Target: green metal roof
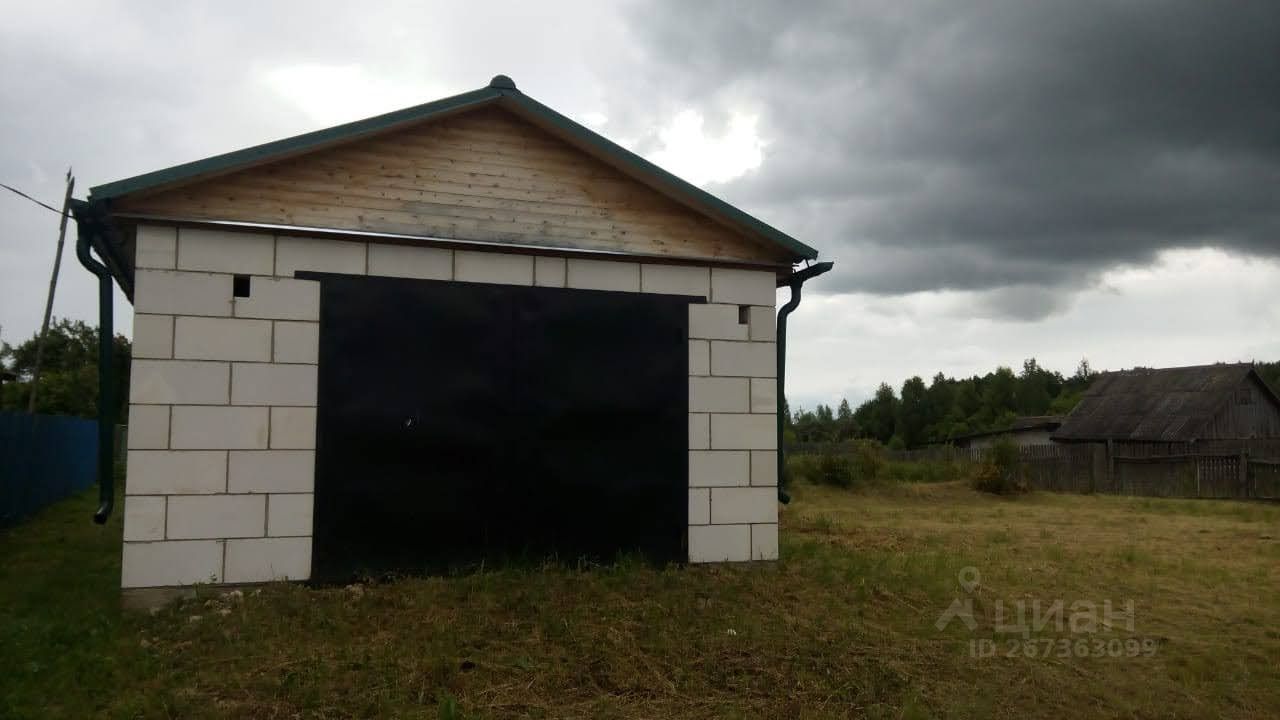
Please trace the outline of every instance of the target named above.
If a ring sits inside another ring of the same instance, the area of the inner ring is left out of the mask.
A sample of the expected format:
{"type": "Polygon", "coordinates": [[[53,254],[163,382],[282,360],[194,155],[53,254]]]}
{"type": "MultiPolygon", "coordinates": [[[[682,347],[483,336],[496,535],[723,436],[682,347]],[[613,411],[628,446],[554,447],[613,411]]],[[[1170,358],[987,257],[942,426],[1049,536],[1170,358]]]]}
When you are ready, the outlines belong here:
{"type": "Polygon", "coordinates": [[[110,200],[132,194],[190,182],[205,176],[227,173],[248,166],[299,155],[323,148],[378,134],[404,126],[492,104],[500,105],[564,137],[571,143],[590,150],[622,171],[706,214],[711,215],[778,245],[799,259],[813,260],[819,255],[816,250],[665,170],[520,92],[509,77],[498,74],[487,87],[385,114],[158,170],[90,188],[90,201],[110,200]]]}

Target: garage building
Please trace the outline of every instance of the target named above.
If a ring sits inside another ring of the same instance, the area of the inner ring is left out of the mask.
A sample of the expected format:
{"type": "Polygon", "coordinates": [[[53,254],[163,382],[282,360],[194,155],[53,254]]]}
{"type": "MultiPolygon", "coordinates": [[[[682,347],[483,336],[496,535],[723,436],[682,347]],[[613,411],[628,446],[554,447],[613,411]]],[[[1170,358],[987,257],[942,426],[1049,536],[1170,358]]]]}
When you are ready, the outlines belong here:
{"type": "MultiPolygon", "coordinates": [[[[125,590],[286,580],[339,582],[368,573],[431,571],[510,557],[609,558],[620,551],[687,562],[770,560],[778,556],[780,339],[774,313],[776,287],[791,285],[793,310],[801,282],[831,267],[827,262],[796,270],[818,252],[670,174],[524,95],[503,75],[484,88],[428,104],[95,187],[87,201],[75,203],[80,258],[107,289],[115,281],[134,304],[134,333],[122,581],[125,590]]],[[[104,326],[110,331],[110,293],[103,291],[104,326]]],[[[102,520],[112,506],[105,477],[102,520]]]]}

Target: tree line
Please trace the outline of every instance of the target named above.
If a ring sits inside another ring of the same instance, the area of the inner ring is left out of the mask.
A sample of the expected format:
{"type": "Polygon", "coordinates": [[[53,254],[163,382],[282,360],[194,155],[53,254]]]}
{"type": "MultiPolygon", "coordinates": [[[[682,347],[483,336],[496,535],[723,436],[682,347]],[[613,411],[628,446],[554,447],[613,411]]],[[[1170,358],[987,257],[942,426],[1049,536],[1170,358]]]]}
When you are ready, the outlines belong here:
{"type": "MultiPolygon", "coordinates": [[[[785,407],[786,438],[788,442],[837,442],[852,439],[874,439],[892,448],[916,447],[968,434],[1009,428],[1019,416],[1066,415],[1076,405],[1096,374],[1085,358],[1070,376],[1043,368],[1033,357],[1024,361],[1020,373],[1004,365],[985,375],[956,379],[937,372],[928,385],[919,375],[907,379],[897,391],[887,383],[881,383],[873,397],[854,409],[843,398],[836,408],[821,404],[812,409],[797,408],[794,412],[785,407]]],[[[1280,362],[1254,363],[1260,375],[1273,389],[1280,388],[1280,362]]]]}
{"type": "Polygon", "coordinates": [[[1071,411],[1096,373],[1084,359],[1070,377],[1044,368],[1033,358],[1028,358],[1018,374],[1004,365],[982,376],[953,378],[937,372],[928,384],[918,375],[907,379],[897,391],[887,383],[881,383],[873,397],[854,409],[844,398],[836,408],[821,404],[811,410],[800,408],[786,413],[788,439],[797,442],[827,442],[861,438],[873,439],[893,448],[914,447],[970,433],[1007,428],[1020,416],[1057,415],[1071,411]]]}

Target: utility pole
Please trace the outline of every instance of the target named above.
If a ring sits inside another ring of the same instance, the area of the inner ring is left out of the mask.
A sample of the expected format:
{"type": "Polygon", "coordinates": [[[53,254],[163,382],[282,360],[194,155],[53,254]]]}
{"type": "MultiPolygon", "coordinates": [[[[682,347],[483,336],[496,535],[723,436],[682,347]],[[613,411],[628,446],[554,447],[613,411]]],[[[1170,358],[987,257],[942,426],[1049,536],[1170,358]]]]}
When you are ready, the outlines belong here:
{"type": "Polygon", "coordinates": [[[38,339],[28,406],[28,413],[33,414],[36,408],[37,394],[43,356],[51,315],[64,244],[69,212],[69,205],[74,188],[75,180],[69,167],[66,176],[66,189],[62,208],[54,262],[40,336],[38,339]]]}

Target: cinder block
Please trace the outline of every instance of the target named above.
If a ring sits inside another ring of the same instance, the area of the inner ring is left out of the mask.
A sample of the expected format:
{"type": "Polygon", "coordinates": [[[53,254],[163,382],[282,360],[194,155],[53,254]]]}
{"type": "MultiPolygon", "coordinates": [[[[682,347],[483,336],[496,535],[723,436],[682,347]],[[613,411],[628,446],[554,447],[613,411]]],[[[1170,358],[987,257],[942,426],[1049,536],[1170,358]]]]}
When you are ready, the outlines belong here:
{"type": "Polygon", "coordinates": [[[631,292],[640,292],[640,266],[636,263],[596,260],[568,259],[566,286],[571,288],[631,292]]]}
{"type": "Polygon", "coordinates": [[[751,550],[750,525],[692,525],[688,528],[689,562],[694,563],[745,561],[750,560],[751,550]]]}
{"type": "Polygon", "coordinates": [[[162,405],[137,405],[131,404],[129,408],[127,439],[128,449],[167,449],[169,440],[169,407],[162,405]]]}
{"type": "Polygon", "coordinates": [[[750,339],[754,341],[766,341],[771,342],[776,340],[776,325],[775,310],[773,306],[751,306],[748,312],[750,339]]]}
{"type": "Polygon", "coordinates": [[[171,424],[171,447],[178,449],[266,449],[268,438],[268,407],[188,406],[175,406],[172,411],[171,424]]]}
{"type": "MultiPolygon", "coordinates": [[[[286,278],[255,278],[251,281],[250,296],[235,298],[234,315],[238,317],[273,319],[319,321],[319,282],[286,278]]],[[[230,295],[230,276],[228,276],[228,298],[230,295]]]]}
{"type": "Polygon", "coordinates": [[[566,262],[565,258],[537,256],[535,260],[535,272],[534,285],[544,287],[565,287],[566,281],[566,262]]]}
{"type": "Polygon", "coordinates": [[[264,320],[180,316],[174,321],[174,356],[183,359],[256,361],[264,362],[271,360],[271,322],[264,320]]]}
{"type": "Polygon", "coordinates": [[[370,243],[368,253],[368,275],[443,280],[452,280],[453,266],[453,257],[451,249],[379,243],[370,243]]]}
{"type": "Polygon", "coordinates": [[[208,539],[264,536],[266,525],[265,495],[211,495],[207,496],[176,496],[169,498],[168,505],[167,538],[172,539],[208,539]]]}
{"type": "Polygon", "coordinates": [[[464,251],[455,251],[455,281],[522,285],[531,286],[533,281],[533,256],[490,252],[464,251]]]}
{"type": "Polygon", "coordinates": [[[711,523],[716,524],[755,523],[771,523],[777,521],[777,497],[775,488],[767,487],[717,487],[711,489],[711,523]]]}
{"type": "Polygon", "coordinates": [[[172,227],[149,225],[139,225],[136,230],[135,251],[135,268],[176,269],[176,228],[172,227]]]}
{"type": "Polygon", "coordinates": [[[164,539],[165,525],[165,496],[126,496],[124,503],[123,528],[123,540],[128,541],[151,541],[164,539]]]}
{"type": "Polygon", "coordinates": [[[314,494],[273,494],[268,497],[268,522],[267,527],[269,536],[312,536],[314,494]]]}
{"type": "Polygon", "coordinates": [[[711,345],[711,370],[713,375],[722,376],[770,377],[776,377],[776,343],[713,341],[711,345]]]}
{"type": "Polygon", "coordinates": [[[318,346],[319,324],[310,322],[276,321],[274,324],[273,361],[277,363],[303,363],[314,364],[318,363],[318,346]]]}
{"type": "Polygon", "coordinates": [[[752,450],[751,455],[751,485],[756,486],[777,486],[778,482],[777,463],[777,451],[770,451],[752,450]]]}
{"type": "Polygon", "coordinates": [[[305,407],[272,407],[270,411],[270,445],[272,449],[315,449],[316,409],[305,407]]]}
{"type": "Polygon", "coordinates": [[[172,315],[135,314],[131,356],[135,358],[169,359],[173,357],[174,320],[172,315]]]}
{"type": "Polygon", "coordinates": [[[705,298],[710,295],[710,269],[705,267],[672,265],[644,264],[641,270],[641,291],[647,293],[699,296],[705,298]]]}
{"type": "Polygon", "coordinates": [[[307,537],[271,538],[231,540],[226,541],[226,568],[225,583],[266,582],[280,580],[308,580],[311,563],[311,538],[307,537]]]}
{"type": "Polygon", "coordinates": [[[776,450],[776,415],[754,414],[712,414],[710,420],[710,448],[717,449],[776,450]]]}
{"type": "Polygon", "coordinates": [[[124,543],[122,555],[122,588],[172,586],[222,582],[223,542],[218,540],[172,541],[139,543],[129,542],[124,543]]]}
{"type": "Polygon", "coordinates": [[[131,362],[130,393],[130,402],[141,404],[224,404],[228,401],[229,367],[227,363],[216,362],[138,359],[131,362]]]}
{"type": "Polygon", "coordinates": [[[139,269],[135,273],[134,313],[173,314],[227,317],[232,314],[232,276],[202,273],[139,269]]]}
{"type": "Polygon", "coordinates": [[[715,303],[728,303],[738,305],[774,306],[776,296],[776,275],[771,271],[762,271],[722,268],[711,268],[711,301],[715,303]]]}
{"type": "Polygon", "coordinates": [[[366,243],[341,240],[284,236],[277,236],[275,275],[288,278],[298,271],[312,271],[363,275],[366,271],[366,243]]]}
{"type": "Polygon", "coordinates": [[[710,416],[707,414],[691,413],[689,416],[689,450],[710,449],[710,416]]]}
{"type": "Polygon", "coordinates": [[[748,338],[749,326],[739,322],[739,313],[737,305],[691,304],[689,308],[689,338],[720,340],[744,340],[748,338]]]}
{"type": "Polygon", "coordinates": [[[688,525],[705,525],[710,523],[710,490],[706,488],[690,488],[688,492],[688,525]]]}
{"type": "Polygon", "coordinates": [[[778,526],[775,522],[766,524],[751,524],[751,539],[752,545],[751,560],[777,560],[779,556],[778,545],[778,526]]]}
{"type": "Polygon", "coordinates": [[[228,493],[308,493],[314,490],[314,450],[268,450],[264,451],[232,451],[229,458],[228,493]]]}
{"type": "Polygon", "coordinates": [[[751,398],[750,411],[754,413],[776,413],[778,408],[777,403],[777,382],[775,378],[751,378],[750,383],[750,392],[751,398]]]}
{"type": "Polygon", "coordinates": [[[272,276],[275,248],[275,240],[272,234],[195,228],[181,228],[178,233],[178,268],[185,270],[272,276]]]}
{"type": "Polygon", "coordinates": [[[694,412],[749,412],[749,380],[745,378],[699,377],[689,377],[689,411],[694,412]]]}
{"type": "Polygon", "coordinates": [[[231,403],[237,405],[315,406],[317,389],[317,365],[249,363],[235,363],[232,368],[231,379],[231,403]]]}
{"type": "Polygon", "coordinates": [[[225,492],[227,471],[226,451],[167,451],[129,450],[127,456],[126,493],[130,495],[156,495],[209,494],[225,492]]]}
{"type": "Polygon", "coordinates": [[[703,340],[688,340],[689,356],[689,374],[692,376],[705,376],[710,374],[709,341],[703,340]]]}
{"type": "Polygon", "coordinates": [[[745,451],[720,451],[690,450],[689,455],[689,486],[694,487],[750,486],[750,460],[749,453],[745,451]]]}

